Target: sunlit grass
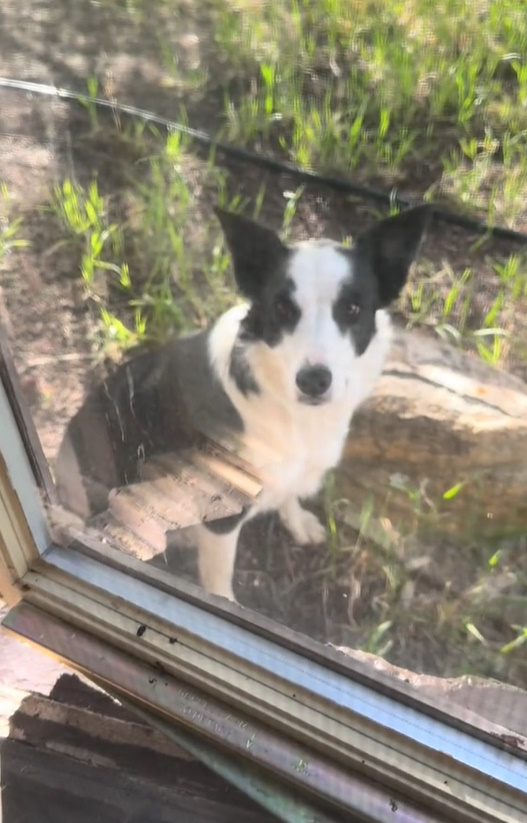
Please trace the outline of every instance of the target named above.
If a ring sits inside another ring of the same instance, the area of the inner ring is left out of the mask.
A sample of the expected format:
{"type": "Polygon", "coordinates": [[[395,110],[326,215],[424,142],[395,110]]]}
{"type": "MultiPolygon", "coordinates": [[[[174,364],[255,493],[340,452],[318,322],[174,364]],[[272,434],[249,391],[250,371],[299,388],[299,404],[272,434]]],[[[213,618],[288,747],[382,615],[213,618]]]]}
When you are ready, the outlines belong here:
{"type": "Polygon", "coordinates": [[[299,0],[256,2],[249,0],[226,0],[217,6],[215,40],[224,57],[239,78],[225,89],[225,135],[232,140],[249,143],[264,138],[301,166],[323,168],[409,181],[414,187],[452,193],[464,204],[487,213],[490,219],[513,225],[525,211],[526,167],[524,143],[527,126],[527,68],[523,61],[527,43],[527,8],[516,0],[497,0],[491,3],[468,0],[411,0],[364,2],[341,0],[299,0]]]}

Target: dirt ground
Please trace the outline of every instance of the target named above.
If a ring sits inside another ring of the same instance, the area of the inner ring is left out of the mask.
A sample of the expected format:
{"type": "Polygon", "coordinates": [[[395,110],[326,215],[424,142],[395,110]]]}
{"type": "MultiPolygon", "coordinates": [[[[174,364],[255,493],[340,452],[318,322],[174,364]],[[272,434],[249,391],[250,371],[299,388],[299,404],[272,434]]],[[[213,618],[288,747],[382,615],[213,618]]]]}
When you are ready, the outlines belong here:
{"type": "MultiPolygon", "coordinates": [[[[111,115],[101,117],[102,130],[91,136],[87,112],[74,103],[1,88],[0,178],[8,187],[13,212],[23,216],[23,235],[31,244],[7,256],[0,274],[0,305],[24,391],[34,417],[45,454],[52,465],[67,422],[81,404],[88,386],[105,370],[95,348],[96,312],[86,297],[78,272],[78,261],[61,236],[55,218],[43,209],[53,183],[70,176],[84,185],[97,176],[100,191],[118,207],[121,193],[127,192],[129,168],[137,169],[135,157],[115,148],[115,122],[111,115]]],[[[35,0],[25,0],[0,9],[0,74],[85,89],[85,78],[96,72],[106,77],[116,98],[173,117],[177,111],[177,93],[167,85],[150,27],[128,30],[110,19],[104,30],[94,31],[89,24],[89,3],[57,4],[51,10],[35,0]]],[[[241,602],[323,642],[372,648],[371,628],[389,618],[378,605],[379,585],[370,577],[363,581],[361,601],[353,605],[348,556],[329,561],[326,549],[294,547],[275,518],[270,517],[249,526],[242,537],[237,568],[237,586],[241,602]]],[[[404,640],[396,644],[390,656],[393,662],[421,671],[449,675],[471,670],[524,684],[527,672],[525,659],[506,669],[467,649],[462,635],[431,635],[430,625],[406,615],[404,640]]],[[[338,238],[357,231],[373,219],[363,203],[353,202],[326,189],[313,187],[305,190],[294,221],[297,236],[329,235],[338,238]]],[[[469,249],[476,238],[457,228],[436,226],[427,240],[427,256],[439,260],[447,259],[458,271],[465,266],[478,267],[479,286],[471,311],[474,324],[488,310],[490,277],[494,277],[490,261],[510,253],[510,246],[488,243],[477,257],[469,249]]],[[[263,182],[267,185],[262,219],[278,227],[284,210],[284,192],[297,187],[293,180],[223,160],[229,176],[229,190],[254,198],[263,182]]],[[[443,569],[428,587],[433,601],[441,602],[446,577],[456,579],[461,590],[470,581],[462,579],[467,562],[459,567],[459,548],[440,545],[433,547],[435,561],[442,557],[443,569]]],[[[210,126],[215,100],[186,101],[192,124],[210,126]]],[[[185,552],[159,561],[159,566],[195,578],[194,557],[185,552]]],[[[495,647],[511,639],[510,615],[498,614],[491,618],[495,647]]],[[[200,26],[191,12],[184,20],[173,21],[181,37],[200,26]]],[[[525,364],[511,360],[510,369],[526,379],[525,364]]],[[[199,209],[211,213],[213,204],[200,201],[199,209]]]]}

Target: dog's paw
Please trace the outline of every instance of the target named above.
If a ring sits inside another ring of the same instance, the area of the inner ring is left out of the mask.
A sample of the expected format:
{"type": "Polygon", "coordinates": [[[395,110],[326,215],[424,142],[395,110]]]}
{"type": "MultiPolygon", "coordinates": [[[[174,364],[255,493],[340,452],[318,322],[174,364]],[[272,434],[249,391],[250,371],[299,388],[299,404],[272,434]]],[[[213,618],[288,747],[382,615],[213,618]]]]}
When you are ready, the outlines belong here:
{"type": "Polygon", "coordinates": [[[280,514],[284,525],[298,545],[318,544],[324,542],[327,536],[325,527],[313,513],[305,509],[296,500],[289,503],[280,510],[280,514]]]}

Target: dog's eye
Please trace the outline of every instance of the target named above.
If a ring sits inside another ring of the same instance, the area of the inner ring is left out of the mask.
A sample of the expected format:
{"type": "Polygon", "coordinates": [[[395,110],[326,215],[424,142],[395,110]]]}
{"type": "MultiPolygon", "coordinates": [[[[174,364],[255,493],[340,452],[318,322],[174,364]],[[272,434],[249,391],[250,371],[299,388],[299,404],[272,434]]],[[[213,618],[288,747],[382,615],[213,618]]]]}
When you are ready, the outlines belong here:
{"type": "Polygon", "coordinates": [[[275,299],[274,306],[274,311],[277,318],[282,321],[287,322],[292,322],[297,319],[298,309],[291,299],[284,295],[280,295],[275,299]]]}
{"type": "Polygon", "coordinates": [[[345,303],[345,313],[349,319],[354,320],[358,318],[361,311],[361,307],[358,301],[353,298],[345,303]]]}

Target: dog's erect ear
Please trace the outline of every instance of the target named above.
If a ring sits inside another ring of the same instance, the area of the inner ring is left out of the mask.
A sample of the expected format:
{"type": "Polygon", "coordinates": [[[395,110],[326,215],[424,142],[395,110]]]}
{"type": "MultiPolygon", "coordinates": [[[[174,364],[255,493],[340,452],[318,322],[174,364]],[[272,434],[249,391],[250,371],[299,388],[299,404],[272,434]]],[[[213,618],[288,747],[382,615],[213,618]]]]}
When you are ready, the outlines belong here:
{"type": "Polygon", "coordinates": [[[257,299],[268,278],[278,271],[288,255],[287,247],[283,244],[275,232],[246,217],[216,208],[215,212],[220,222],[232,257],[235,277],[238,286],[243,295],[251,300],[257,299]]]}
{"type": "Polygon", "coordinates": [[[406,281],[410,267],[417,256],[424,232],[433,213],[428,205],[421,205],[407,210],[397,215],[383,220],[357,238],[355,248],[360,256],[364,255],[368,260],[378,281],[379,287],[380,307],[386,306],[398,296],[406,281]]]}

